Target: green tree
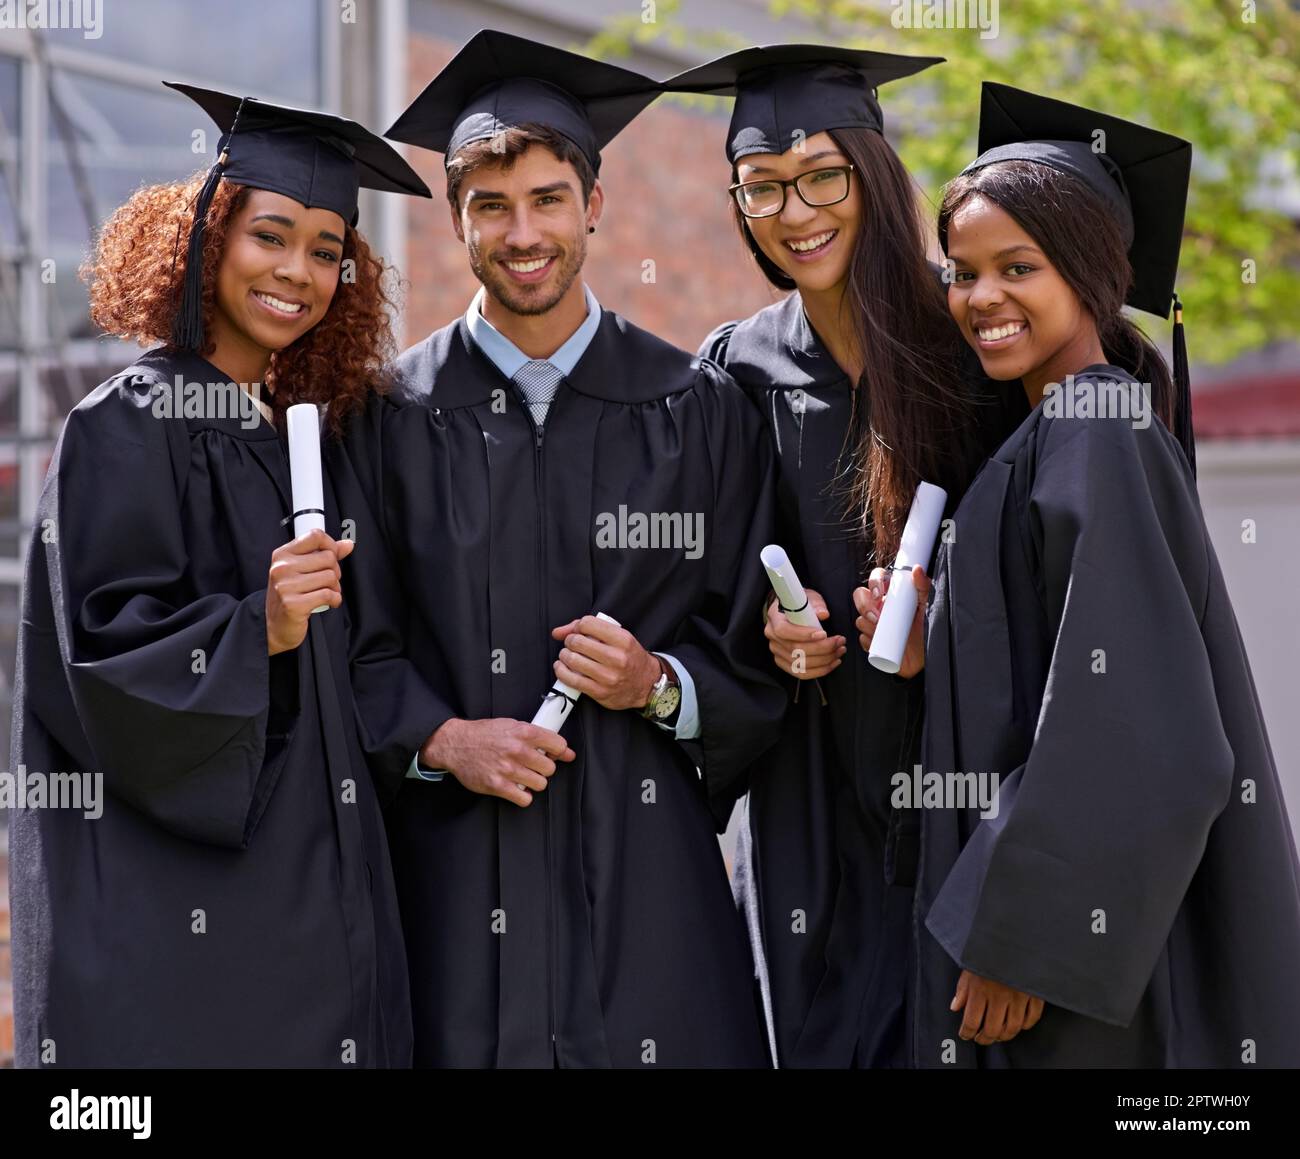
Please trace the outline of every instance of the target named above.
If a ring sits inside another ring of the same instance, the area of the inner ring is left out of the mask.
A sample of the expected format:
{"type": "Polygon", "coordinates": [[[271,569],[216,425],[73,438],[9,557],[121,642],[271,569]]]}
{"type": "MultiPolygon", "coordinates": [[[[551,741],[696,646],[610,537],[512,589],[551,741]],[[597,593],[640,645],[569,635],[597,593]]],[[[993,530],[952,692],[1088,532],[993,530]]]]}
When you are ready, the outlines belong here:
{"type": "MultiPolygon", "coordinates": [[[[917,27],[903,17],[944,12],[944,4],[880,0],[771,0],[772,14],[795,16],[815,25],[825,43],[948,58],[944,66],[890,86],[884,102],[888,133],[933,205],[943,184],[975,156],[980,81],[999,81],[1152,125],[1194,143],[1193,171],[1178,284],[1194,362],[1220,362],[1280,340],[1300,338],[1300,230],[1295,219],[1300,183],[1300,139],[1295,112],[1300,82],[1300,15],[1283,0],[1072,0],[1016,0],[955,3],[967,13],[996,12],[995,37],[976,28],[917,27]]],[[[634,43],[657,41],[723,52],[744,44],[725,30],[703,35],[682,26],[680,0],[666,0],[615,20],[585,47],[596,55],[625,56],[634,43]]],[[[716,100],[673,96],[672,101],[716,100]]]]}

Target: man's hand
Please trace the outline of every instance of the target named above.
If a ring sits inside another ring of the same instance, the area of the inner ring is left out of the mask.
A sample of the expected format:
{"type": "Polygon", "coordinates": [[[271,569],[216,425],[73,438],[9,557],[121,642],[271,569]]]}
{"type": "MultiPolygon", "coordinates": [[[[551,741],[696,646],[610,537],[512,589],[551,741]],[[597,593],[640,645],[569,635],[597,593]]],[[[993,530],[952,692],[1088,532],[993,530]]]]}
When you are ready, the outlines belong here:
{"type": "MultiPolygon", "coordinates": [[[[826,675],[840,665],[846,649],[845,636],[830,636],[821,628],[804,627],[792,623],[781,609],[778,600],[772,599],[768,607],[764,634],[769,641],[769,648],[778,667],[786,673],[802,680],[816,679],[826,675]]],[[[822,596],[814,590],[805,589],[805,593],[818,620],[829,619],[829,611],[822,596]]]]}
{"type": "Polygon", "coordinates": [[[305,535],[279,547],[273,552],[268,573],[265,608],[269,655],[297,648],[306,636],[312,610],[323,605],[334,608],[342,603],[339,561],[349,555],[356,544],[346,539],[335,541],[323,530],[313,530],[305,535]]]}
{"type": "MultiPolygon", "coordinates": [[[[891,571],[877,566],[870,574],[867,586],[855,589],[853,596],[859,615],[854,623],[860,634],[860,644],[864,652],[869,652],[888,589],[891,571]]],[[[898,674],[910,679],[925,667],[924,634],[925,612],[931,584],[922,567],[918,564],[912,568],[912,577],[917,593],[917,607],[898,674]]]]}
{"type": "Polygon", "coordinates": [[[561,735],[528,723],[508,718],[465,720],[454,718],[447,721],[427,740],[420,753],[421,762],[432,768],[446,769],[467,789],[476,793],[499,797],[525,808],[532,802],[532,792],[542,792],[557,769],[556,761],[573,761],[576,755],[561,735]]]}
{"type": "Polygon", "coordinates": [[[1041,1018],[1045,1006],[1042,999],[963,969],[950,1008],[953,1012],[966,1010],[958,1036],[982,1045],[1009,1041],[1022,1031],[1030,1030],[1041,1018]]]}
{"type": "Polygon", "coordinates": [[[643,648],[629,631],[590,614],[552,630],[552,637],[565,643],[553,667],[558,679],[607,708],[617,710],[644,707],[661,673],[658,660],[643,648]]]}

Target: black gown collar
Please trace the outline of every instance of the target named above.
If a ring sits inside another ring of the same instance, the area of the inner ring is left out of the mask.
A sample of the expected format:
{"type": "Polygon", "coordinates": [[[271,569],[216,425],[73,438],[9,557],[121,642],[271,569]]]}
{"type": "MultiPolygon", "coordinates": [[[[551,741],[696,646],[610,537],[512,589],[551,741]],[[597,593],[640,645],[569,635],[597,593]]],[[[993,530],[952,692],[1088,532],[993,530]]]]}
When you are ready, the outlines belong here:
{"type": "Polygon", "coordinates": [[[784,388],[830,387],[847,385],[848,378],[814,330],[805,313],[801,297],[796,290],[780,302],[768,307],[737,325],[727,347],[727,366],[742,380],[748,377],[741,366],[748,366],[784,388]]]}
{"type": "MultiPolygon", "coordinates": [[[[142,371],[152,374],[170,389],[177,374],[182,375],[185,382],[216,383],[232,381],[227,374],[203,357],[191,352],[175,352],[157,348],[141,356],[125,373],[132,374],[142,371]]],[[[190,433],[206,429],[213,429],[229,436],[247,441],[276,441],[279,437],[277,429],[265,420],[258,408],[253,407],[258,419],[256,426],[247,427],[239,416],[220,417],[184,418],[190,433]]]]}
{"type": "MultiPolygon", "coordinates": [[[[591,398],[627,404],[655,401],[688,388],[694,381],[698,360],[626,321],[620,316],[602,308],[601,320],[592,340],[565,381],[569,389],[591,398]]],[[[422,356],[408,363],[407,370],[423,379],[432,373],[438,381],[406,381],[403,396],[445,410],[486,404],[508,380],[473,340],[463,316],[426,339],[422,356]]]]}
{"type": "MultiPolygon", "coordinates": [[[[1013,386],[1023,409],[1023,419],[992,456],[1006,462],[1012,461],[1030,434],[1046,416],[1044,410],[1046,394],[1034,408],[1029,408],[1021,380],[999,383],[1005,388],[1013,386]]],[[[1134,375],[1112,364],[1092,364],[1072,374],[1076,382],[1084,381],[1095,382],[1107,381],[1124,383],[1134,381],[1134,375]]]]}

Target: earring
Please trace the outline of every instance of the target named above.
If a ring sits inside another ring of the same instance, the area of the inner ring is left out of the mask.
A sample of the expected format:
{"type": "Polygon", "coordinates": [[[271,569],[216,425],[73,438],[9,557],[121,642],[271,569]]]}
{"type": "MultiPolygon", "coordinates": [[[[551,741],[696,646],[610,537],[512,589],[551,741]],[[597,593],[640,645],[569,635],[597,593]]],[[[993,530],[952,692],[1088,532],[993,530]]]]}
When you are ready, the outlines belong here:
{"type": "Polygon", "coordinates": [[[589,226],[588,233],[593,234],[597,231],[594,225],[591,226],[589,226]]]}

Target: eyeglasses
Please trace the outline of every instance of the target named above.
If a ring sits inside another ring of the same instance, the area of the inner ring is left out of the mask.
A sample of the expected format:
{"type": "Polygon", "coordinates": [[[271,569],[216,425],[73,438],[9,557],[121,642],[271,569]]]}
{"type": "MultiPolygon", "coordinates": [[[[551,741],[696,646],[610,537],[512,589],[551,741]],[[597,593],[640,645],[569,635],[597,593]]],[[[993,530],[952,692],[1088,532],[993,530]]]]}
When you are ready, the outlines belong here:
{"type": "Polygon", "coordinates": [[[852,164],[810,170],[791,180],[757,180],[733,184],[728,188],[743,215],[749,218],[761,218],[776,215],[783,211],[789,187],[793,186],[800,198],[806,205],[816,208],[837,204],[848,197],[850,189],[850,175],[854,168],[852,164]]]}

